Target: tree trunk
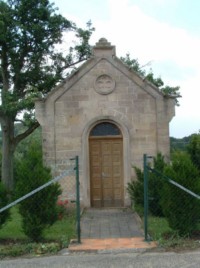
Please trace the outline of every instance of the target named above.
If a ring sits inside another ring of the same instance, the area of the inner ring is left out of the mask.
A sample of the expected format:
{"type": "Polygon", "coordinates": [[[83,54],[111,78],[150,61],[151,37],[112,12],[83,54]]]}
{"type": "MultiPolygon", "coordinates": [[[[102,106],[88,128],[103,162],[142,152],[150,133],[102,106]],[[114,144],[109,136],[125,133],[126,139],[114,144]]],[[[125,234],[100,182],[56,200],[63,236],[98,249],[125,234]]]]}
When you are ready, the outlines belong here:
{"type": "Polygon", "coordinates": [[[12,191],[14,187],[13,169],[14,149],[14,123],[10,118],[6,117],[1,124],[2,128],[2,181],[8,190],[12,191]]]}

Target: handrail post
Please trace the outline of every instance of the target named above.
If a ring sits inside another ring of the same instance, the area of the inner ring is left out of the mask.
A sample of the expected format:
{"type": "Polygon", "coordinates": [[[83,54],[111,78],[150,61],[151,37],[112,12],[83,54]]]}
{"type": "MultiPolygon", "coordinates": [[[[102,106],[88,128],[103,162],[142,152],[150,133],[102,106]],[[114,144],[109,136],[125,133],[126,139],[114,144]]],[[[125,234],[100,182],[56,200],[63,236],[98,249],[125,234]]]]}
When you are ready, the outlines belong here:
{"type": "Polygon", "coordinates": [[[79,173],[79,158],[77,155],[75,158],[76,167],[75,165],[76,175],[76,205],[77,221],[77,231],[78,239],[78,243],[81,243],[81,237],[80,220],[80,190],[79,173]]]}
{"type": "Polygon", "coordinates": [[[148,241],[148,178],[147,161],[147,156],[145,153],[143,156],[143,163],[144,167],[143,165],[144,173],[144,227],[145,241],[148,241]]]}

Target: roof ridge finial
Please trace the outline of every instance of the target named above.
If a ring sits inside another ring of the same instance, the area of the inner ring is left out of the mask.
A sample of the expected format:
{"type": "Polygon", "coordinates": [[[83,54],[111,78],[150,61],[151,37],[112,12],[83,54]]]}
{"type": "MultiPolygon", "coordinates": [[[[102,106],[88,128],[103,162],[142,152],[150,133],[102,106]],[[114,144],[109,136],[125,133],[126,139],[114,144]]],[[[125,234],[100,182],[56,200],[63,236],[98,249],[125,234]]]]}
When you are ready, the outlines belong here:
{"type": "Polygon", "coordinates": [[[97,42],[93,48],[93,55],[99,57],[112,57],[116,55],[115,48],[115,46],[111,45],[111,43],[107,41],[107,39],[103,37],[101,38],[100,38],[98,42],[97,42]]]}
{"type": "Polygon", "coordinates": [[[97,41],[96,46],[111,46],[111,43],[107,41],[107,39],[103,37],[101,38],[100,38],[98,42],[97,41]]]}

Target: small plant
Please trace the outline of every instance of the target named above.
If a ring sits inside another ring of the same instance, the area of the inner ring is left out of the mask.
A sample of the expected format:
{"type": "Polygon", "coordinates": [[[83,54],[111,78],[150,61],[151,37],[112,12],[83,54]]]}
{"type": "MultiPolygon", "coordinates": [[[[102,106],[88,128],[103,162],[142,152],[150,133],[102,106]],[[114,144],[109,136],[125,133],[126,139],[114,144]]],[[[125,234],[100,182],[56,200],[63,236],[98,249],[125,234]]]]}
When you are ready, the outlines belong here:
{"type": "Polygon", "coordinates": [[[76,214],[74,209],[70,209],[67,213],[67,217],[65,217],[61,220],[57,220],[53,225],[45,229],[43,235],[43,240],[38,243],[32,241],[26,236],[25,236],[21,227],[22,219],[21,215],[19,214],[18,207],[14,206],[10,211],[11,216],[9,221],[5,223],[2,230],[0,230],[0,259],[9,256],[18,256],[26,254],[30,254],[30,256],[36,255],[47,254],[52,254],[56,253],[63,248],[67,248],[72,238],[76,238],[76,214]]]}
{"type": "Polygon", "coordinates": [[[58,200],[57,204],[58,214],[58,219],[61,220],[62,220],[65,215],[66,215],[69,201],[67,200],[58,200]]]}
{"type": "Polygon", "coordinates": [[[136,174],[137,180],[133,180],[130,182],[128,184],[127,190],[128,192],[133,205],[135,206],[139,206],[143,207],[144,203],[144,194],[143,173],[139,168],[135,167],[134,168],[136,174]]]}
{"type": "Polygon", "coordinates": [[[8,243],[5,245],[0,247],[0,259],[2,259],[8,256],[16,257],[17,256],[21,256],[25,254],[30,254],[30,256],[39,255],[50,254],[54,254],[58,252],[61,248],[60,243],[55,241],[55,242],[34,243],[23,242],[13,243],[15,242],[9,243],[8,243]]]}

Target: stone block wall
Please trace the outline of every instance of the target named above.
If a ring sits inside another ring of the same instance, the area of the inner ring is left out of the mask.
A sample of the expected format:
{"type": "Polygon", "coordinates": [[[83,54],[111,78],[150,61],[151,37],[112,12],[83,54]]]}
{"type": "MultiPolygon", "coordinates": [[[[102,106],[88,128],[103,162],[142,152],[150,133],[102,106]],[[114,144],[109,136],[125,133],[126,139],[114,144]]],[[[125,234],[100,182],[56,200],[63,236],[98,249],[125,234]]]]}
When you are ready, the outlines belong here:
{"type": "MultiPolygon", "coordinates": [[[[174,101],[171,99],[167,99],[153,86],[144,81],[136,74],[123,65],[121,61],[115,57],[113,46],[106,45],[102,49],[97,46],[94,50],[94,56],[66,81],[52,92],[50,94],[47,99],[36,102],[36,117],[42,126],[44,159],[47,165],[56,167],[57,173],[62,172],[65,168],[62,162],[76,155],[80,157],[81,198],[84,205],[90,206],[89,149],[89,145],[88,140],[90,131],[95,124],[102,121],[107,121],[115,123],[121,129],[123,137],[124,179],[125,205],[130,203],[126,191],[127,182],[134,176],[132,165],[142,167],[143,154],[156,155],[157,151],[169,156],[169,123],[174,114],[174,101]],[[102,92],[107,89],[109,92],[102,92]]],[[[75,190],[72,186],[73,189],[69,189],[69,193],[75,190]]]]}

